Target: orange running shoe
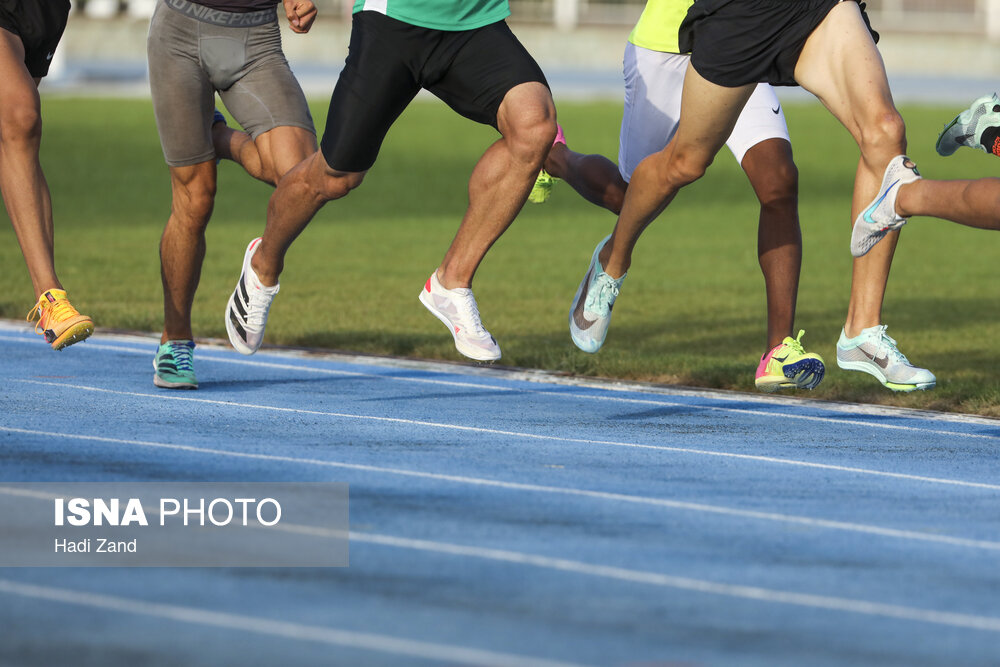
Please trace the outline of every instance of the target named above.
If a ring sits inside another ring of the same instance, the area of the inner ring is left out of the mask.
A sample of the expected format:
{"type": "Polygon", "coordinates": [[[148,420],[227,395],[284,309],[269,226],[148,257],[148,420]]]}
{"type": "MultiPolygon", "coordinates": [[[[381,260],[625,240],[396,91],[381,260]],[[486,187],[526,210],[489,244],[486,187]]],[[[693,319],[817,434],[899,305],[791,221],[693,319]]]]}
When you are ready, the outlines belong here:
{"type": "Polygon", "coordinates": [[[26,318],[30,322],[35,322],[35,332],[43,336],[54,350],[60,350],[67,346],[85,340],[94,332],[93,321],[87,316],[81,315],[70,303],[64,290],[53,289],[44,292],[26,318]]]}

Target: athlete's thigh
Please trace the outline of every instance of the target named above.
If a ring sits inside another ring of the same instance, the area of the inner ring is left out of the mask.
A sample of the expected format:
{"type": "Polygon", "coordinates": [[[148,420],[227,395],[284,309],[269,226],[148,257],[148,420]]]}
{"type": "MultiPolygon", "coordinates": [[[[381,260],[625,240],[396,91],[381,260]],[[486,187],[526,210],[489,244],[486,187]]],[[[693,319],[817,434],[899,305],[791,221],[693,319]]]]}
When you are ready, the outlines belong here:
{"type": "Polygon", "coordinates": [[[729,137],[744,106],[754,90],[755,84],[733,87],[720,86],[705,79],[689,64],[685,77],[678,128],[672,142],[674,155],[681,156],[703,167],[709,165],[729,137]]]}
{"type": "Polygon", "coordinates": [[[764,141],[776,138],[790,141],[783,110],[773,88],[767,84],[758,84],[743,109],[726,144],[740,165],[747,152],[754,146],[764,141]]]}
{"type": "Polygon", "coordinates": [[[317,143],[315,133],[311,130],[293,126],[283,125],[267,131],[261,134],[254,140],[262,161],[279,179],[295,166],[317,151],[317,143]]]}
{"type": "Polygon", "coordinates": [[[214,91],[211,83],[199,63],[198,50],[198,22],[171,9],[161,2],[157,6],[150,23],[147,47],[150,86],[155,118],[165,159],[168,165],[179,168],[215,159],[215,153],[211,136],[212,113],[214,105],[214,91]]]}
{"type": "Polygon", "coordinates": [[[522,84],[537,83],[545,87],[520,89],[541,93],[529,95],[536,108],[551,106],[551,96],[548,92],[548,83],[538,64],[510,30],[505,21],[500,21],[475,30],[444,34],[441,46],[427,62],[421,73],[423,86],[461,115],[476,122],[498,127],[497,114],[508,93],[522,84]]]}
{"type": "Polygon", "coordinates": [[[29,108],[40,109],[40,100],[35,81],[24,64],[25,51],[22,43],[17,35],[4,28],[0,28],[0,113],[22,108],[29,108]]]}
{"type": "Polygon", "coordinates": [[[857,142],[861,141],[861,128],[877,120],[886,112],[894,109],[883,61],[856,2],[848,1],[837,4],[809,37],[802,51],[795,69],[795,78],[802,87],[816,96],[845,126],[857,142]]]}
{"type": "Polygon", "coordinates": [[[422,30],[371,11],[362,11],[354,15],[348,56],[332,95],[325,128],[320,147],[327,165],[334,170],[354,173],[366,171],[374,164],[383,141],[389,129],[419,90],[420,86],[407,63],[412,51],[420,46],[422,30]]]}
{"type": "Polygon", "coordinates": [[[291,127],[303,129],[314,135],[315,129],[304,93],[292,72],[282,51],[280,32],[277,22],[247,28],[245,52],[245,67],[236,81],[228,88],[219,92],[226,107],[241,126],[255,139],[264,133],[279,127],[291,127]]]}
{"type": "Polygon", "coordinates": [[[618,159],[619,171],[627,183],[636,167],[646,157],[663,149],[674,135],[681,112],[681,99],[685,74],[690,57],[684,55],[660,52],[638,47],[630,42],[626,45],[624,58],[625,98],[618,159]]]}

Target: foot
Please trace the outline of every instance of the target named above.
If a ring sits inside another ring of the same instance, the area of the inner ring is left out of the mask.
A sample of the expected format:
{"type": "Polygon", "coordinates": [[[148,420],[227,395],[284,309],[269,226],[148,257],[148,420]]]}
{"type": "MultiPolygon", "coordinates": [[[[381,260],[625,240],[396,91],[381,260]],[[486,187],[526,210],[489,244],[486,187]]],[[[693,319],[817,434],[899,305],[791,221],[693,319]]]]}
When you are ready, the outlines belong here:
{"type": "Polygon", "coordinates": [[[435,272],[426,282],[419,296],[421,303],[450,330],[453,336],[456,348],[461,354],[478,361],[495,361],[501,357],[501,351],[495,339],[482,325],[476,301],[471,288],[446,289],[440,283],[435,272]]]}
{"type": "Polygon", "coordinates": [[[596,353],[601,347],[606,337],[614,304],[627,273],[616,279],[612,278],[604,271],[599,259],[599,253],[610,238],[610,234],[598,244],[593,254],[591,263],[575,295],[569,315],[569,327],[573,342],[580,349],[589,353],[596,353]]]}
{"type": "Polygon", "coordinates": [[[755,384],[756,388],[763,392],[772,393],[785,388],[814,389],[823,379],[825,372],[824,362],[818,354],[806,352],[800,342],[805,330],[800,330],[797,338],[785,337],[782,343],[772,349],[762,357],[756,373],[755,384]]]}
{"type": "Polygon", "coordinates": [[[93,321],[87,316],[81,315],[70,303],[64,290],[53,289],[44,292],[26,318],[30,322],[35,322],[35,332],[43,336],[54,350],[59,350],[89,337],[94,331],[93,321]]]}
{"type": "MultiPolygon", "coordinates": [[[[536,181],[529,194],[528,199],[529,203],[540,204],[544,203],[550,198],[555,182],[560,180],[552,176],[542,169],[537,176],[536,181]]],[[[561,126],[557,124],[557,134],[553,142],[553,147],[557,144],[566,144],[566,140],[561,126]]]]}
{"type": "Polygon", "coordinates": [[[936,384],[936,378],[930,371],[913,366],[898,348],[895,340],[886,335],[886,325],[879,325],[865,329],[856,337],[849,339],[843,330],[837,345],[837,364],[841,369],[862,371],[873,375],[885,386],[894,391],[905,392],[932,389],[936,384]]]}
{"type": "Polygon", "coordinates": [[[251,259],[259,246],[261,239],[257,238],[248,245],[244,258],[242,272],[237,285],[227,304],[225,320],[228,336],[233,347],[242,354],[250,355],[256,352],[262,344],[267,318],[272,301],[280,289],[280,285],[268,286],[262,285],[251,265],[251,259]]]}
{"type": "Polygon", "coordinates": [[[960,147],[965,146],[1000,156],[1000,99],[995,93],[975,100],[970,107],[954,118],[939,134],[935,148],[939,155],[950,156],[960,147]]]}
{"type": "Polygon", "coordinates": [[[851,252],[853,256],[860,257],[864,255],[890,231],[898,229],[908,221],[896,213],[895,205],[900,187],[921,178],[915,164],[905,154],[893,158],[887,166],[879,193],[873,202],[860,213],[854,224],[851,242],[851,252]]]}
{"type": "Polygon", "coordinates": [[[158,387],[173,389],[197,389],[198,385],[193,366],[193,350],[196,344],[191,340],[169,340],[159,346],[153,361],[154,373],[153,383],[158,387]]]}

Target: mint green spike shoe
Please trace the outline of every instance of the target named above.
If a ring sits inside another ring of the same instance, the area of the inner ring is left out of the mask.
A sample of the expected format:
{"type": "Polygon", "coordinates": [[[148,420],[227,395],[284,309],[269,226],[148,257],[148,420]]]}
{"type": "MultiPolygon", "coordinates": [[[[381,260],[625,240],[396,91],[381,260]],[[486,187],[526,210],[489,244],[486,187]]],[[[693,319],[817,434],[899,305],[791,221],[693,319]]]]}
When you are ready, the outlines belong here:
{"type": "Polygon", "coordinates": [[[160,345],[153,360],[154,372],[154,383],[157,387],[173,389],[197,389],[198,385],[193,366],[193,350],[196,344],[191,340],[171,340],[160,345]]]}

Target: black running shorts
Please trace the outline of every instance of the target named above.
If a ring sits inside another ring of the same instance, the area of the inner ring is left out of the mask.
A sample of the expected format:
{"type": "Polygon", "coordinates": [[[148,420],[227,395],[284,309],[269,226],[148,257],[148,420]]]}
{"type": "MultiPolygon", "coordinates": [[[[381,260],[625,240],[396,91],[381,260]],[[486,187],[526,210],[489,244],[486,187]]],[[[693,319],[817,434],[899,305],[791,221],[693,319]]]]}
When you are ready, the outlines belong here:
{"type": "MultiPolygon", "coordinates": [[[[840,0],[696,0],[679,28],[680,51],[692,53],[692,65],[702,77],[715,84],[728,87],[765,82],[777,86],[795,86],[794,70],[807,39],[840,0]]],[[[879,36],[872,29],[861,2],[863,17],[876,42],[879,36]]]]}
{"type": "Polygon", "coordinates": [[[35,78],[41,78],[47,74],[56,48],[65,29],[70,9],[70,0],[0,0],[0,27],[19,36],[25,49],[25,64],[31,76],[35,78]]]}
{"type": "Polygon", "coordinates": [[[503,21],[467,31],[443,31],[414,26],[371,11],[354,13],[348,57],[332,95],[321,149],[328,165],[337,170],[348,172],[364,172],[374,164],[387,131],[421,88],[427,89],[465,118],[496,127],[498,109],[508,91],[522,83],[533,82],[547,83],[541,69],[503,21]]]}

